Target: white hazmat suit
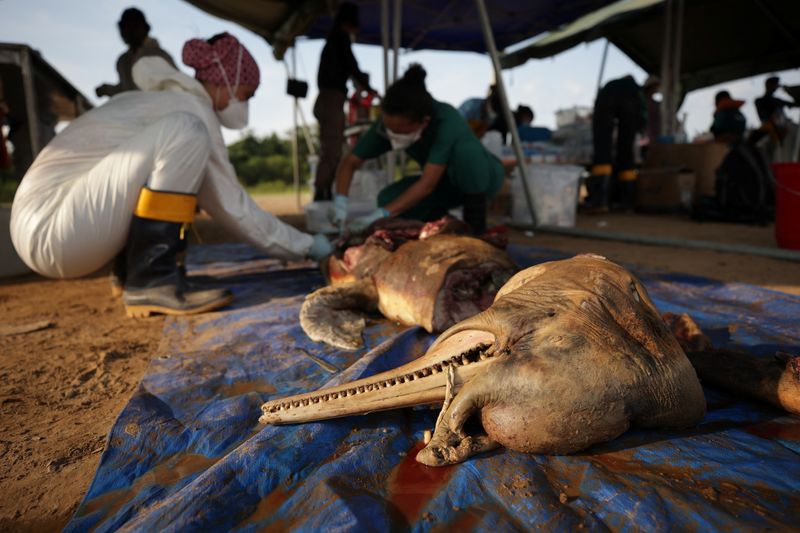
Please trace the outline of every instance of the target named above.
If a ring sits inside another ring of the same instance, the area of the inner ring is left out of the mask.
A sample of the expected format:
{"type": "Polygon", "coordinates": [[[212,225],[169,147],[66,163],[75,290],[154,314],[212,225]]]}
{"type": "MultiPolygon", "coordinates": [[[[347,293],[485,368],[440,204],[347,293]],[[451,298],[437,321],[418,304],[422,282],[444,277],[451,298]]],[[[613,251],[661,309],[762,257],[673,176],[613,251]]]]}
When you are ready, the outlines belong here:
{"type": "Polygon", "coordinates": [[[79,117],[49,143],[36,159],[19,186],[12,207],[10,230],[13,243],[19,255],[30,268],[47,277],[68,278],[89,274],[106,264],[123,248],[141,189],[145,186],[153,190],[197,195],[198,205],[229,231],[273,257],[292,259],[305,257],[314,241],[312,237],[293,228],[257,206],[240,184],[231,165],[211,99],[200,82],[174,68],[160,57],[144,57],[133,68],[134,81],[144,90],[121,93],[105,104],[79,117]]]}

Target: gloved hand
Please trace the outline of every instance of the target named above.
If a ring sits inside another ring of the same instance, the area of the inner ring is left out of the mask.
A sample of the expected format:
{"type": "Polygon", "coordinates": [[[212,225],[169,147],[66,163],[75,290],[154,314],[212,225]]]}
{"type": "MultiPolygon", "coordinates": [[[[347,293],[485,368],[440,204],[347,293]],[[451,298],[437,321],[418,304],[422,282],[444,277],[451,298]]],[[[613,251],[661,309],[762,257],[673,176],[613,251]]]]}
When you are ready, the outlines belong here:
{"type": "Polygon", "coordinates": [[[340,233],[343,231],[347,216],[348,198],[347,196],[339,194],[335,194],[333,205],[328,212],[328,220],[339,229],[340,233]]]}
{"type": "Polygon", "coordinates": [[[314,234],[314,240],[308,251],[308,258],[318,261],[329,255],[333,252],[333,247],[329,239],[322,233],[314,234]]]}
{"type": "Polygon", "coordinates": [[[363,232],[369,225],[378,220],[389,216],[390,214],[385,208],[379,208],[374,211],[366,215],[356,218],[347,225],[347,229],[350,233],[357,234],[363,232]]]}
{"type": "Polygon", "coordinates": [[[96,95],[99,97],[107,96],[111,96],[112,91],[114,87],[109,84],[105,83],[98,86],[95,90],[96,95]]]}

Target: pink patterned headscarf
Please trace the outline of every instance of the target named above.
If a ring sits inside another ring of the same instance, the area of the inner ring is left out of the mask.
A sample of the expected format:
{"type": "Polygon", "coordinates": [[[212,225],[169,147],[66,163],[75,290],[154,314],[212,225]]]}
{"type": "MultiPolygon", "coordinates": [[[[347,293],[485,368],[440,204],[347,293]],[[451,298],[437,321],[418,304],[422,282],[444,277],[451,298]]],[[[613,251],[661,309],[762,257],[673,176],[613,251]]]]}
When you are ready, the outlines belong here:
{"type": "Polygon", "coordinates": [[[238,84],[258,86],[260,81],[260,74],[258,66],[253,57],[245,47],[232,35],[225,33],[211,44],[204,39],[191,39],[184,44],[182,52],[183,63],[195,69],[195,77],[201,81],[205,81],[222,86],[226,86],[226,78],[232,89],[238,84]],[[237,79],[237,66],[239,71],[238,80],[237,79]]]}

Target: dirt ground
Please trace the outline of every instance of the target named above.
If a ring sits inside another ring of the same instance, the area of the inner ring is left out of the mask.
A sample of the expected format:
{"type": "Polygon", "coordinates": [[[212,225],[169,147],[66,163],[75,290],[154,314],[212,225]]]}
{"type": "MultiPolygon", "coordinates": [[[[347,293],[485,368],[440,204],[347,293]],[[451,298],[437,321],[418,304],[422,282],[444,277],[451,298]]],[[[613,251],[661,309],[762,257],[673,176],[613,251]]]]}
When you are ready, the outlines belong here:
{"type": "MultiPolygon", "coordinates": [[[[112,424],[145,373],[149,361],[158,354],[164,319],[160,317],[136,320],[126,318],[120,300],[111,297],[106,271],[80,280],[49,280],[33,275],[0,281],[0,488],[0,531],[50,531],[60,529],[70,518],[91,481],[112,424]]],[[[551,235],[513,232],[512,241],[573,252],[592,251],[622,262],[705,276],[725,281],[745,282],[800,295],[800,263],[726,253],[656,247],[551,235]]],[[[700,225],[678,218],[613,215],[579,219],[579,227],[598,227],[614,231],[631,231],[775,247],[771,228],[709,224],[700,225]]],[[[291,221],[302,224],[293,195],[259,197],[259,204],[291,221]]],[[[203,216],[196,225],[202,242],[218,242],[228,239],[223,230],[203,216]]]]}

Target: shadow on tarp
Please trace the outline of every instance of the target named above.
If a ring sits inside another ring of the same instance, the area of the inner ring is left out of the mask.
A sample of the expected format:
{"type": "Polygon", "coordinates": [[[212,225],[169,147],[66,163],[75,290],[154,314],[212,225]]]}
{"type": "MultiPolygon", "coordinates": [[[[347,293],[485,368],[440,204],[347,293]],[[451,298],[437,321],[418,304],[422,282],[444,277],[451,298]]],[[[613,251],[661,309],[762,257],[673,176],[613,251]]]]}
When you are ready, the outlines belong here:
{"type": "MultiPolygon", "coordinates": [[[[418,328],[403,329],[378,319],[367,329],[365,350],[343,352],[307,340],[296,318],[304,295],[324,283],[314,265],[272,262],[245,245],[194,246],[189,257],[189,274],[212,276],[235,291],[236,304],[221,312],[167,320],[162,343],[139,387],[115,423],[91,487],[66,531],[144,530],[384,530],[548,529],[739,530],[796,527],[800,519],[800,421],[769,407],[741,400],[708,388],[709,413],[699,426],[682,430],[630,431],[613,441],[570,456],[529,455],[501,449],[452,467],[428,468],[413,461],[426,429],[432,429],[438,411],[427,408],[406,409],[294,426],[262,426],[257,423],[262,401],[370,375],[407,362],[425,351],[434,338],[418,328]],[[333,375],[305,354],[311,354],[342,370],[333,375]]],[[[777,349],[797,352],[800,345],[800,298],[747,285],[731,284],[650,270],[636,270],[661,311],[689,312],[718,345],[770,356],[777,349]]],[[[521,266],[564,257],[555,251],[511,246],[511,253],[521,266]]]]}

